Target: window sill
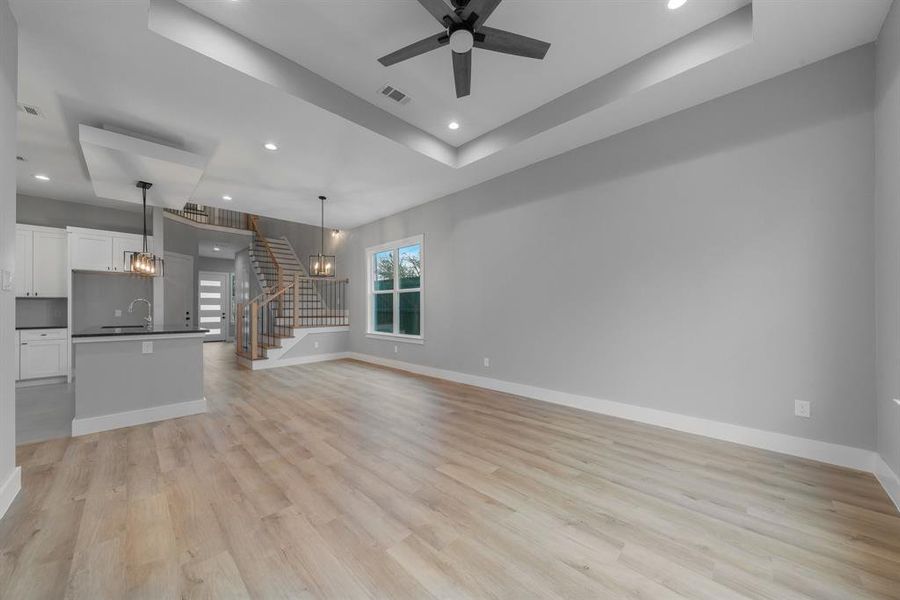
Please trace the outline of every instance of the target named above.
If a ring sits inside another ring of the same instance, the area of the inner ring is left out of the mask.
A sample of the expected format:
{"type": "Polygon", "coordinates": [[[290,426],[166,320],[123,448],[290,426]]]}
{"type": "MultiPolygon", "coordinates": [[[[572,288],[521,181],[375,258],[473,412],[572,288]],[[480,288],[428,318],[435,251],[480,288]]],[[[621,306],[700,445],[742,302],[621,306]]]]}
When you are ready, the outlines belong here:
{"type": "Polygon", "coordinates": [[[365,337],[372,339],[378,339],[386,341],[390,341],[421,345],[425,343],[424,337],[412,336],[408,336],[388,334],[378,333],[367,333],[365,337]]]}

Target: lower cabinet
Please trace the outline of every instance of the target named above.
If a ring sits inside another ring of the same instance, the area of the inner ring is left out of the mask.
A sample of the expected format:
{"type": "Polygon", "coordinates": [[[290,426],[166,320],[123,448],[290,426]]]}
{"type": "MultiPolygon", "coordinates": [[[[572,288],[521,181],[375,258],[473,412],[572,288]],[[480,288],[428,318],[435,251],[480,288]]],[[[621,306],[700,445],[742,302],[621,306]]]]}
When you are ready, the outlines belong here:
{"type": "Polygon", "coordinates": [[[62,376],[67,374],[68,360],[68,346],[67,333],[65,329],[49,329],[47,330],[20,330],[19,335],[19,379],[23,380],[62,376]]]}

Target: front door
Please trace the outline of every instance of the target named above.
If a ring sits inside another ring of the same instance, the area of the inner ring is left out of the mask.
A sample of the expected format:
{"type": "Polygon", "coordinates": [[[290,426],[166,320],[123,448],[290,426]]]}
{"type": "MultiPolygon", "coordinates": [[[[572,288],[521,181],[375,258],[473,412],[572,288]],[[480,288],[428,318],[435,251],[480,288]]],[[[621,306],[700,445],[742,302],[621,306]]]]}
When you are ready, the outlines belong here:
{"type": "Polygon", "coordinates": [[[223,341],[227,339],[230,292],[229,285],[230,277],[228,273],[200,271],[199,278],[200,327],[208,330],[205,341],[223,341]]]}

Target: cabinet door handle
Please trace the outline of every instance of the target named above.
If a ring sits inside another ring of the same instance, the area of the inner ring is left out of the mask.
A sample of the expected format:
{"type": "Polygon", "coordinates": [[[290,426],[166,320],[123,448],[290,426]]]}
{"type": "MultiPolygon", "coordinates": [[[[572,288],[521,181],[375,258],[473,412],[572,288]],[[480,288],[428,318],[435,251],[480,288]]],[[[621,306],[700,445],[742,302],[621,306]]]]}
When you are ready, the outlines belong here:
{"type": "Polygon", "coordinates": [[[26,342],[21,342],[20,346],[21,345],[24,346],[29,344],[26,342]]]}

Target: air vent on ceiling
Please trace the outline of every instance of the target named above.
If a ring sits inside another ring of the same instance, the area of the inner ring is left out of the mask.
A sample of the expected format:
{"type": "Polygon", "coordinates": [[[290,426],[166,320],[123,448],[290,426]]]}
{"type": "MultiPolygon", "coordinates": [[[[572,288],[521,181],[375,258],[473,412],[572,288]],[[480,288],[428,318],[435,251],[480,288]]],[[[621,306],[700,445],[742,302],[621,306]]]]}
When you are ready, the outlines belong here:
{"type": "Polygon", "coordinates": [[[407,104],[411,99],[409,96],[390,85],[387,84],[380,89],[381,94],[402,105],[407,104]]]}
{"type": "Polygon", "coordinates": [[[41,117],[44,115],[39,108],[35,106],[19,103],[18,107],[20,111],[30,116],[41,117]]]}

